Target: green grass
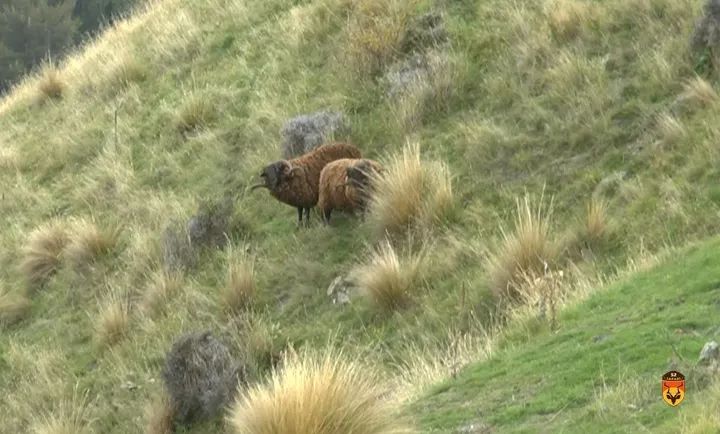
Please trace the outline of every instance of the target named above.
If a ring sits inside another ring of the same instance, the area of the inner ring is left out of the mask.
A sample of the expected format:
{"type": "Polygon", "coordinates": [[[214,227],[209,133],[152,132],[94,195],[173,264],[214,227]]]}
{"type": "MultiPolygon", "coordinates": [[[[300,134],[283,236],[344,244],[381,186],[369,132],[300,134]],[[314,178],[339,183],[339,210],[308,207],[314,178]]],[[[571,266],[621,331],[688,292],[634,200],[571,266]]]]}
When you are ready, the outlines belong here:
{"type": "Polygon", "coordinates": [[[500,432],[660,432],[666,422],[685,416],[692,420],[695,408],[709,398],[707,378],[694,364],[704,343],[717,337],[718,301],[720,297],[720,267],[715,259],[720,251],[720,240],[715,239],[707,243],[679,252],[651,270],[639,272],[595,294],[583,302],[564,311],[559,318],[560,327],[557,332],[520,333],[506,342],[507,348],[497,352],[488,360],[468,367],[455,378],[439,385],[411,407],[426,429],[448,432],[463,424],[483,423],[500,432]],[[661,376],[673,367],[686,374],[688,394],[679,408],[671,408],[663,402],[659,393],[661,376]]]}
{"type": "MultiPolygon", "coordinates": [[[[161,241],[164,228],[175,221],[184,223],[204,200],[231,194],[236,206],[228,236],[233,246],[248,246],[255,261],[252,316],[271,331],[273,352],[289,346],[318,348],[332,341],[353,356],[369,358],[393,378],[397,363],[413,356],[407,347],[430,348],[452,346],[452,335],[491,329],[498,313],[490,291],[486,256],[502,237],[500,227],[511,228],[517,198],[527,194],[553,196],[552,234],[576,233],[591,198],[604,201],[606,217],[614,223],[612,237],[577,258],[577,268],[588,276],[610,276],[636,255],[704,239],[720,231],[718,177],[720,111],[716,110],[717,79],[697,80],[687,43],[702,2],[695,0],[514,1],[490,0],[388,2],[396,15],[369,29],[365,43],[382,44],[369,73],[359,73],[352,35],[374,22],[345,0],[264,1],[226,0],[160,0],[115,25],[53,70],[53,81],[62,84],[61,98],[41,98],[43,75],[29,77],[0,101],[0,254],[0,289],[19,295],[30,280],[29,309],[0,335],[0,415],[8,432],[27,432],[37,421],[34,415],[61,414],[75,394],[88,392],[81,420],[96,432],[139,432],[145,424],[140,415],[161,390],[160,372],[165,352],[182,332],[208,328],[230,338],[240,335],[221,303],[227,274],[227,252],[205,249],[196,267],[179,276],[163,274],[161,241]],[[295,210],[268,197],[266,192],[247,192],[260,168],[279,157],[280,128],[288,117],[326,108],[344,111],[353,126],[349,137],[367,156],[386,164],[401,155],[404,143],[419,143],[423,158],[447,168],[452,178],[452,211],[437,223],[413,232],[415,239],[433,246],[408,308],[386,315],[357,295],[348,306],[332,305],[325,291],[334,278],[358,267],[379,241],[372,222],[340,215],[330,228],[321,227],[317,214],[309,230],[295,231],[295,210]],[[435,9],[441,10],[450,42],[446,59],[434,58],[433,78],[405,98],[388,99],[379,73],[406,55],[398,38],[407,19],[435,9]],[[98,346],[94,336],[99,310],[109,293],[129,303],[124,337],[107,350],[98,346]],[[30,236],[37,228],[73,228],[73,222],[92,222],[96,229],[68,255],[62,233],[43,241],[30,236]],[[28,360],[45,360],[35,367],[28,360]]],[[[537,413],[535,424],[562,408],[542,390],[524,388],[516,392],[517,403],[492,415],[491,423],[506,427],[527,408],[537,413]]],[[[555,357],[593,347],[588,329],[569,330],[573,310],[563,313],[560,343],[541,335],[546,355],[555,357]]],[[[589,360],[565,368],[582,381],[560,392],[586,406],[598,369],[589,360]]],[[[613,347],[605,377],[614,382],[619,359],[649,374],[661,356],[651,355],[642,363],[634,347],[613,347]]],[[[624,323],[654,339],[668,329],[626,307],[624,323]]],[[[507,362],[521,378],[545,362],[521,359],[507,362]]],[[[189,430],[200,433],[224,425],[220,418],[189,430]]],[[[700,337],[677,343],[681,351],[691,351],[700,337]]],[[[442,423],[429,408],[423,427],[442,423]]],[[[693,320],[704,321],[708,308],[696,305],[693,320]]],[[[458,411],[463,402],[434,403],[458,411]]],[[[470,408],[455,420],[473,420],[470,408]]],[[[611,339],[596,346],[610,353],[611,339]]]]}

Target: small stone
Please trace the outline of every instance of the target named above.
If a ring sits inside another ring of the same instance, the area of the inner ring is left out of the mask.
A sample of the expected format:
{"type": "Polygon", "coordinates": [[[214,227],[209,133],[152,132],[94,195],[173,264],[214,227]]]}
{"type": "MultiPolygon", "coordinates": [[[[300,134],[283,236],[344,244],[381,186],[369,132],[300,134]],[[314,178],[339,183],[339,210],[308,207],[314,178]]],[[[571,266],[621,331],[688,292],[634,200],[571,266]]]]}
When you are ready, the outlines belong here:
{"type": "Polygon", "coordinates": [[[327,292],[328,298],[329,296],[334,304],[344,305],[350,303],[350,291],[353,283],[344,276],[337,276],[332,282],[328,288],[327,292]]]}
{"type": "Polygon", "coordinates": [[[702,349],[700,354],[698,363],[708,364],[715,362],[720,362],[720,347],[716,341],[710,341],[705,344],[702,349]]]}

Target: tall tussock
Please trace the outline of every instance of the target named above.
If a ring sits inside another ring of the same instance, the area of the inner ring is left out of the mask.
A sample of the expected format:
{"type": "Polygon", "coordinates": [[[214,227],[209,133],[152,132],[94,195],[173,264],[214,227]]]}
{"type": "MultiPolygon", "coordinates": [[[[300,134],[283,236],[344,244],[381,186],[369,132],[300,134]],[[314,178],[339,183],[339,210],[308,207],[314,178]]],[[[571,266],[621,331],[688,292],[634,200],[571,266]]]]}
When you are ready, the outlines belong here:
{"type": "Polygon", "coordinates": [[[423,245],[418,252],[398,253],[387,238],[375,249],[371,252],[366,262],[354,271],[354,276],[360,289],[364,292],[374,306],[384,312],[390,312],[406,306],[410,303],[415,286],[420,283],[422,270],[426,256],[426,247],[423,245]]]}
{"type": "Polygon", "coordinates": [[[498,297],[505,297],[516,298],[519,294],[521,288],[528,278],[534,278],[542,276],[547,264],[554,264],[558,258],[559,250],[557,245],[550,232],[550,225],[552,213],[552,200],[548,206],[544,205],[544,195],[534,204],[530,196],[526,194],[523,198],[516,200],[516,213],[513,231],[509,232],[501,227],[502,238],[495,251],[490,254],[488,265],[488,270],[491,291],[498,297]]]}
{"type": "Polygon", "coordinates": [[[236,312],[248,308],[252,305],[256,294],[255,273],[255,260],[249,255],[236,249],[229,249],[227,256],[227,272],[225,285],[221,292],[221,301],[223,309],[230,312],[236,312]]]}
{"type": "Polygon", "coordinates": [[[96,320],[95,329],[97,343],[101,346],[111,346],[119,342],[127,333],[129,322],[129,305],[126,301],[114,296],[109,298],[101,308],[96,320]]]}
{"type": "Polygon", "coordinates": [[[43,283],[59,269],[61,262],[61,255],[69,239],[68,232],[66,225],[58,221],[53,221],[44,224],[32,231],[29,235],[26,243],[22,249],[22,260],[20,266],[21,270],[30,284],[35,285],[43,283]]]}
{"type": "Polygon", "coordinates": [[[420,227],[429,227],[442,221],[451,209],[453,204],[453,193],[450,170],[444,162],[424,159],[421,155],[419,143],[408,143],[400,154],[393,155],[386,167],[385,172],[374,180],[375,190],[369,206],[369,220],[378,233],[399,232],[413,226],[420,227]]]}
{"type": "Polygon", "coordinates": [[[70,263],[77,267],[86,266],[93,262],[99,257],[110,252],[117,242],[119,234],[117,229],[111,229],[99,228],[94,222],[83,219],[79,219],[73,222],[72,229],[69,240],[64,252],[64,256],[68,259],[70,263]]]}
{"type": "Polygon", "coordinates": [[[228,421],[232,431],[237,434],[278,434],[283,433],[306,434],[343,434],[352,433],[375,434],[407,433],[414,432],[399,416],[395,404],[386,398],[387,390],[383,387],[377,371],[356,361],[350,361],[341,353],[328,350],[322,354],[286,353],[281,368],[274,370],[266,383],[254,385],[240,394],[230,411],[228,421]]]}
{"type": "Polygon", "coordinates": [[[174,423],[173,419],[174,411],[169,399],[166,394],[162,394],[149,401],[145,408],[145,434],[172,434],[174,431],[174,423]]]}
{"type": "Polygon", "coordinates": [[[67,86],[62,77],[59,70],[54,66],[50,64],[46,64],[42,69],[38,78],[37,87],[37,99],[40,101],[47,99],[60,99],[66,91],[67,86]]]}

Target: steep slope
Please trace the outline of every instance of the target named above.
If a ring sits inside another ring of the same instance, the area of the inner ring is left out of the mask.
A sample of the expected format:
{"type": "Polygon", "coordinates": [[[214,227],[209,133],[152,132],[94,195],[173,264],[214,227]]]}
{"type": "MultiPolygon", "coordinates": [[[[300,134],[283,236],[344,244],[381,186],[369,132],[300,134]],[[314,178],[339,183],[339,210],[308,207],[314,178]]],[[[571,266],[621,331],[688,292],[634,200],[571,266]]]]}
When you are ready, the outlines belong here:
{"type": "Polygon", "coordinates": [[[698,59],[689,52],[688,41],[702,4],[695,0],[516,1],[484,0],[429,2],[318,0],[314,1],[158,0],[110,29],[56,69],[48,68],[29,78],[0,102],[0,215],[6,224],[0,229],[0,289],[31,304],[20,321],[4,329],[0,341],[1,417],[8,432],[25,432],[45,414],[62,414],[66,402],[87,401],[82,419],[99,432],[137,432],[144,426],[143,406],[162,389],[159,377],[165,352],[182,332],[209,328],[228,338],[237,352],[251,354],[259,378],[284,345],[320,347],[329,340],[386,367],[390,374],[413,353],[409,348],[447,344],[448,330],[472,331],[468,317],[486,327],[495,312],[488,282],[487,251],[494,251],[500,235],[499,224],[509,226],[517,197],[527,191],[553,197],[552,229],[583,274],[608,274],[637,254],[706,237],[718,231],[718,98],[713,77],[695,78],[698,59]],[[453,174],[454,208],[446,218],[410,238],[427,240],[429,262],[407,308],[387,315],[359,296],[345,307],[333,305],[324,292],[332,280],[361,264],[377,237],[372,224],[342,217],[331,227],[295,231],[294,210],[248,189],[262,165],[280,157],[281,126],[290,116],[327,108],[344,111],[353,125],[348,138],[370,157],[388,161],[408,141],[419,143],[426,158],[445,161],[453,174]],[[187,222],[206,198],[215,201],[230,196],[235,207],[225,228],[233,249],[203,249],[194,267],[178,275],[165,274],[168,227],[187,222]],[[250,314],[227,312],[223,291],[229,266],[247,250],[254,256],[257,296],[250,314]],[[429,53],[429,78],[392,97],[383,76],[421,48],[429,53]],[[583,237],[586,203],[593,197],[606,200],[615,231],[601,243],[591,246],[583,237]],[[439,11],[450,43],[428,47],[412,34],[422,33],[422,20],[413,19],[431,10],[439,11]],[[27,284],[35,276],[45,284],[27,284]]]}

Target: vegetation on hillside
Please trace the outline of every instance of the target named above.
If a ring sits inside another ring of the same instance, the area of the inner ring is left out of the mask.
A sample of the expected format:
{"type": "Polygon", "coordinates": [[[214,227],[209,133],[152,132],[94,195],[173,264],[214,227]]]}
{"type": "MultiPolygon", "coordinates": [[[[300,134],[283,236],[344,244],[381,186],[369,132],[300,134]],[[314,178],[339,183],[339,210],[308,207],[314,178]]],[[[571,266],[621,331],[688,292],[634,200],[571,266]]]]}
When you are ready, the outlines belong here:
{"type": "MultiPolygon", "coordinates": [[[[710,327],[713,267],[706,260],[715,247],[687,256],[688,275],[677,264],[672,279],[641,273],[633,280],[605,287],[623,269],[662,249],[706,238],[719,230],[717,75],[708,50],[691,50],[692,29],[703,8],[700,0],[609,0],[483,1],[311,0],[298,2],[227,0],[161,0],[148,3],[60,62],[29,75],[0,101],[0,236],[0,387],[0,414],[8,432],[167,432],[175,409],[165,395],[161,373],[167,351],[182,334],[211,330],[248,373],[229,414],[187,427],[189,432],[262,432],[276,401],[301,397],[316,384],[338,392],[337,402],[319,402],[313,412],[344,403],[378,417],[377,433],[403,430],[381,404],[366,406],[366,397],[390,389],[388,406],[402,403],[411,430],[451,429],[473,423],[480,408],[482,423],[507,429],[554,421],[582,425],[607,412],[591,393],[613,393],[594,363],[609,357],[628,358],[627,377],[639,387],[665,365],[665,353],[636,361],[646,337],[659,344],[666,322],[644,320],[635,306],[651,311],[669,296],[692,302],[668,319],[679,324],[697,309],[702,330],[710,327]],[[296,230],[293,209],[249,188],[264,165],[281,157],[283,122],[297,115],[323,110],[342,112],[351,127],[340,135],[387,168],[365,218],[344,216],[325,228],[316,214],[309,228],[296,230]],[[472,380],[487,369],[494,381],[559,364],[571,372],[566,383],[516,395],[517,404],[493,413],[501,400],[478,401],[483,391],[493,396],[508,389],[479,386],[472,380]],[[624,318],[621,345],[593,352],[589,328],[618,319],[624,318]],[[333,304],[325,289],[338,276],[348,277],[350,302],[333,304]],[[313,358],[313,352],[331,346],[353,361],[313,358]],[[377,375],[372,385],[358,372],[365,367],[377,375]],[[527,420],[552,410],[555,420],[527,420]],[[557,393],[566,401],[533,398],[557,393]],[[466,379],[468,387],[453,393],[455,384],[466,379]],[[561,407],[572,398],[585,407],[561,407]],[[346,395],[356,386],[363,394],[346,395]]],[[[644,398],[633,404],[658,417],[653,423],[679,423],[675,413],[660,412],[644,398]]],[[[682,358],[695,357],[699,336],[677,343],[682,358]]]]}

